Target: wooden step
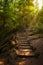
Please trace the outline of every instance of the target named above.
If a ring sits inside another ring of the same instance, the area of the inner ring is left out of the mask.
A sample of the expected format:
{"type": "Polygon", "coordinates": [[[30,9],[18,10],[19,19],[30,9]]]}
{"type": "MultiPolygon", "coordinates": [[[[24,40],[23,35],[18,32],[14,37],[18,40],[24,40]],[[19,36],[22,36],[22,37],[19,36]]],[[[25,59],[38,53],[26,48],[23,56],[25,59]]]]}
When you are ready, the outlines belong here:
{"type": "Polygon", "coordinates": [[[22,40],[24,41],[20,40],[20,42],[18,39],[18,43],[27,43],[29,42],[22,40]]]}
{"type": "Polygon", "coordinates": [[[16,50],[16,54],[20,56],[34,56],[35,54],[32,50],[28,49],[28,50],[19,49],[21,50],[16,50]]]}
{"type": "Polygon", "coordinates": [[[30,46],[30,44],[21,44],[23,43],[17,45],[24,46],[30,46]]]}
{"type": "Polygon", "coordinates": [[[17,37],[18,40],[26,40],[28,38],[26,37],[17,37]]]}
{"type": "Polygon", "coordinates": [[[19,49],[31,49],[31,47],[29,46],[18,46],[19,49]]]}
{"type": "Polygon", "coordinates": [[[18,44],[27,44],[27,42],[18,42],[18,44]]]}
{"type": "Polygon", "coordinates": [[[30,49],[21,49],[19,51],[23,52],[22,51],[26,52],[26,51],[30,52],[34,52],[30,49]]]}

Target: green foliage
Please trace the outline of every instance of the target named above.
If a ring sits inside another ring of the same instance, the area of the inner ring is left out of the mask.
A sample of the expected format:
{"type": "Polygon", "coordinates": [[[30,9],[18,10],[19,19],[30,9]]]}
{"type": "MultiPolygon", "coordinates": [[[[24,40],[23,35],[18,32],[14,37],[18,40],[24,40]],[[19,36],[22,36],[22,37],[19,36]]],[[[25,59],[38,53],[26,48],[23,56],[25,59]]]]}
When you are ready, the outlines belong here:
{"type": "Polygon", "coordinates": [[[34,1],[32,0],[0,0],[0,42],[2,40],[3,41],[4,36],[8,34],[6,33],[12,30],[18,30],[16,29],[20,30],[18,29],[23,29],[28,26],[32,18],[32,15],[34,10],[34,6],[32,2],[34,1]],[[31,8],[30,9],[30,7],[31,7],[31,8]]]}
{"type": "Polygon", "coordinates": [[[30,0],[28,1],[28,0],[26,1],[25,0],[19,0],[18,1],[16,0],[14,1],[14,0],[10,0],[9,2],[8,0],[4,0],[0,2],[4,5],[1,6],[3,8],[1,9],[3,12],[2,12],[3,14],[2,13],[3,23],[4,23],[4,25],[6,25],[8,28],[13,29],[13,28],[15,29],[18,28],[19,25],[23,26],[23,25],[27,25],[25,24],[26,23],[28,24],[30,21],[31,20],[32,14],[31,14],[34,9],[34,5],[32,4],[32,0],[30,0]],[[22,24],[24,24],[22,25],[22,24]],[[30,20],[29,19],[30,19],[30,20]]]}
{"type": "Polygon", "coordinates": [[[43,7],[39,12],[38,16],[37,17],[37,21],[36,19],[38,26],[38,28],[43,29],[43,7]]]}
{"type": "MultiPolygon", "coordinates": [[[[3,29],[4,30],[5,28],[6,33],[8,31],[14,29],[14,30],[17,29],[24,28],[30,25],[30,21],[31,23],[33,18],[34,18],[33,14],[34,16],[34,9],[33,0],[0,0],[0,4],[1,2],[0,7],[0,29],[3,29]],[[6,30],[7,30],[7,31],[6,31],[6,30]]],[[[39,11],[39,13],[36,19],[36,21],[32,26],[32,28],[36,29],[39,28],[43,28],[43,15],[42,17],[43,13],[43,10],[39,11]]],[[[3,30],[0,30],[1,31],[3,30]]],[[[3,33],[4,35],[4,32],[3,33]]]]}

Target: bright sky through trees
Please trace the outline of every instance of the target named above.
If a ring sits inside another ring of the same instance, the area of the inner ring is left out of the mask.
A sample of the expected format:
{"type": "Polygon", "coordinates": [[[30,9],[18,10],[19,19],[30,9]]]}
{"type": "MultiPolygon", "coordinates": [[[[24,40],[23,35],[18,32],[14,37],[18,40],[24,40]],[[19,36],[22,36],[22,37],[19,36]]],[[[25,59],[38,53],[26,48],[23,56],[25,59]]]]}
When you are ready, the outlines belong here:
{"type": "Polygon", "coordinates": [[[38,6],[40,10],[42,6],[42,0],[38,0],[38,6]]]}
{"type": "MultiPolygon", "coordinates": [[[[38,4],[39,11],[42,7],[42,0],[37,0],[38,4]]],[[[34,0],[34,6],[36,4],[36,0],[34,0]]]]}

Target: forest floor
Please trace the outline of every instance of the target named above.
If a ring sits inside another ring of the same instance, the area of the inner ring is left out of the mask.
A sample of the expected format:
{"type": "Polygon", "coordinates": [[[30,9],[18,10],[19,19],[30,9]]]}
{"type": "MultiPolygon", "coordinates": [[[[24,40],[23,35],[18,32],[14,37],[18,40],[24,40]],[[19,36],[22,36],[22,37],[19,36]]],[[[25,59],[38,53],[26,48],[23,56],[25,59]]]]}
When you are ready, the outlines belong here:
{"type": "Polygon", "coordinates": [[[14,61],[10,63],[12,64],[4,64],[7,65],[43,65],[43,39],[36,39],[38,40],[31,41],[33,46],[37,48],[36,51],[39,52],[40,52],[40,54],[38,58],[32,57],[23,57],[21,58],[22,57],[17,57],[12,60],[11,58],[11,61],[14,61]]]}
{"type": "Polygon", "coordinates": [[[23,57],[22,58],[20,57],[15,58],[12,64],[10,65],[43,65],[43,39],[39,39],[35,41],[32,41],[32,45],[36,47],[38,49],[35,51],[40,52],[40,54],[38,58],[33,57],[29,58],[31,57],[25,57],[27,58],[23,57]]]}

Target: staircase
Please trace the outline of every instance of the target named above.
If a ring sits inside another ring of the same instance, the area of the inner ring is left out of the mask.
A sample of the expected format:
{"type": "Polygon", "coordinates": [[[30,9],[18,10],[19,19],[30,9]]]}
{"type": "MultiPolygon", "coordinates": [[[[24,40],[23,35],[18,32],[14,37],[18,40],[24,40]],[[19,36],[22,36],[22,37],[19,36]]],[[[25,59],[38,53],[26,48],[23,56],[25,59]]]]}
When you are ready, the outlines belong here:
{"type": "MultiPolygon", "coordinates": [[[[34,47],[30,45],[32,44],[28,41],[28,36],[27,32],[22,32],[24,33],[17,33],[16,37],[18,42],[17,41],[16,53],[17,55],[22,56],[35,56],[35,52],[33,48],[34,47]]],[[[30,32],[30,34],[31,34],[31,33],[30,32]]]]}

